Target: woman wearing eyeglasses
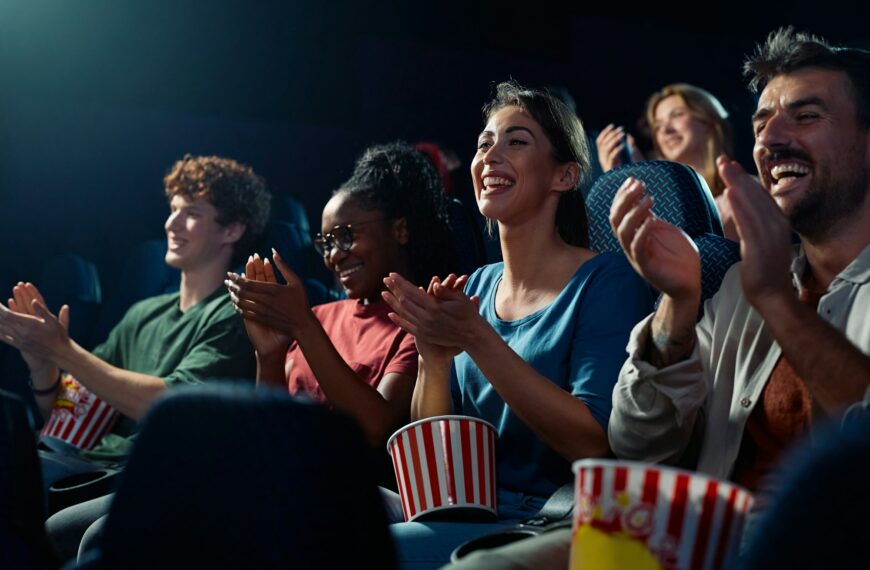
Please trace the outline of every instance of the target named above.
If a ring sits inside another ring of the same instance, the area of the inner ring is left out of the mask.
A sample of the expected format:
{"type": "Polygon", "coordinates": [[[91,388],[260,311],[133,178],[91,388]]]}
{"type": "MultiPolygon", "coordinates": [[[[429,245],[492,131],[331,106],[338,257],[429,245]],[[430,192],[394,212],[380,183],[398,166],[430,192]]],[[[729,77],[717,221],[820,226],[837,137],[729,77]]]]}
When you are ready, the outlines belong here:
{"type": "Polygon", "coordinates": [[[285,264],[278,253],[273,251],[273,262],[288,284],[277,284],[272,263],[254,256],[247,262],[245,276],[231,274],[227,284],[236,309],[244,316],[248,334],[256,352],[258,385],[289,387],[290,392],[329,404],[356,418],[372,443],[379,445],[407,419],[417,371],[417,353],[413,338],[388,319],[389,308],[382,300],[383,278],[393,271],[416,283],[426,284],[431,276],[452,269],[454,254],[447,221],[446,202],[437,173],[426,157],[405,144],[395,143],[369,148],[357,163],[353,175],[333,195],[322,212],[322,231],[315,236],[314,245],[347,293],[348,299],[309,308],[301,281],[285,264]]]}

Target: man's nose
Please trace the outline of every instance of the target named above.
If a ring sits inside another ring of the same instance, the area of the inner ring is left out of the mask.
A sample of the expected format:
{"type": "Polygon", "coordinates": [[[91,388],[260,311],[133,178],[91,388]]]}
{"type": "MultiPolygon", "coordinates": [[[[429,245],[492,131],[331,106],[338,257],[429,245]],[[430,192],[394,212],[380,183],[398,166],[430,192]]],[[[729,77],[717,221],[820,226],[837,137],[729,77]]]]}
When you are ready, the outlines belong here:
{"type": "Polygon", "coordinates": [[[788,145],[791,139],[790,130],[790,124],[787,118],[782,115],[777,113],[766,119],[763,126],[756,134],[756,143],[766,147],[770,147],[788,145]]]}

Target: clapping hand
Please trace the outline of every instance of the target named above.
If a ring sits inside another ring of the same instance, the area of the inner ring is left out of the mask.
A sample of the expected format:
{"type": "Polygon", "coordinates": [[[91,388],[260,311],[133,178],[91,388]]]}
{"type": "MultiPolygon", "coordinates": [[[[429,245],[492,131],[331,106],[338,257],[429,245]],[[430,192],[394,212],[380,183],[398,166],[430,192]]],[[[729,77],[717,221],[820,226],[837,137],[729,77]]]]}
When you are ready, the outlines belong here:
{"type": "Polygon", "coordinates": [[[770,194],[736,162],[723,155],[716,160],[720,175],[726,184],[724,194],[729,204],[741,249],[741,274],[744,293],[748,301],[759,310],[769,301],[781,296],[794,296],[789,267],[791,256],[791,225],[770,194]]]}
{"type": "Polygon", "coordinates": [[[437,277],[432,278],[427,290],[417,287],[396,273],[392,273],[383,281],[389,290],[382,293],[383,298],[395,312],[389,314],[394,323],[415,336],[418,351],[423,359],[446,361],[463,351],[475,328],[481,321],[478,310],[479,300],[477,296],[469,297],[462,292],[468,276],[457,277],[454,273],[443,280],[437,277]]]}
{"type": "Polygon", "coordinates": [[[20,283],[13,288],[13,297],[8,299],[8,308],[0,304],[0,339],[20,350],[32,373],[44,370],[54,365],[53,357],[68,340],[69,306],[64,304],[56,317],[49,311],[41,294],[32,283],[20,283]]]}
{"type": "Polygon", "coordinates": [[[310,312],[302,281],[284,262],[277,252],[273,250],[273,259],[287,285],[282,285],[277,282],[273,267],[268,259],[262,259],[256,254],[247,260],[244,276],[230,272],[226,282],[235,310],[244,317],[247,332],[258,353],[263,354],[285,351],[294,337],[296,329],[304,315],[310,312]]]}
{"type": "Polygon", "coordinates": [[[610,218],[611,226],[632,266],[655,288],[675,299],[690,299],[700,302],[700,259],[697,249],[692,241],[682,230],[656,217],[652,211],[654,199],[645,193],[645,186],[642,181],[629,176],[616,193],[611,207],[610,218]]]}

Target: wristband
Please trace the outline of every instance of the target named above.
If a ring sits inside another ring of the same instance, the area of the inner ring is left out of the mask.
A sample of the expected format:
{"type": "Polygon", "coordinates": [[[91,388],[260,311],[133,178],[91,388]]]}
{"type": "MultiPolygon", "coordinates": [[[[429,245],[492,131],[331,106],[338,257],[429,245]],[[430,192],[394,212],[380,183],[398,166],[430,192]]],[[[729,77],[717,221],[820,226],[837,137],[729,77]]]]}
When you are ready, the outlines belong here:
{"type": "Polygon", "coordinates": [[[62,377],[62,373],[59,372],[56,380],[49,388],[43,389],[39,389],[32,385],[32,377],[29,382],[31,390],[34,394],[40,396],[44,396],[49,395],[55,392],[60,385],[62,377]]]}

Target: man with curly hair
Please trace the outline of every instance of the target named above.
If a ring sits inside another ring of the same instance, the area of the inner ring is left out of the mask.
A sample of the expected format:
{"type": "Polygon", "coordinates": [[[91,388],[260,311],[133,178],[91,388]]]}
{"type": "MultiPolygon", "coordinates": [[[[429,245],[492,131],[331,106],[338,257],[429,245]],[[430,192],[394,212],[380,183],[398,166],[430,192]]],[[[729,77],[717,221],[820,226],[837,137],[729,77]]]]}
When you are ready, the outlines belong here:
{"type": "Polygon", "coordinates": [[[252,378],[254,371],[250,343],[222,285],[227,271],[241,261],[265,227],[269,213],[270,197],[264,181],[249,167],[232,160],[213,156],[185,157],[174,165],[164,180],[170,211],[164,226],[167,237],[166,263],[181,270],[180,291],[146,299],[132,306],[104,343],[89,353],[68,336],[69,308],[64,305],[56,316],[49,311],[34,284],[20,282],[14,289],[8,308],[0,304],[0,339],[19,349],[29,367],[32,388],[41,412],[48,419],[61,388],[62,370],[121,414],[121,418],[91,451],[47,452],[41,454],[46,487],[64,475],[93,469],[93,462],[116,463],[129,453],[136,423],[164,391],[175,385],[196,384],[213,377],[252,378]]]}

